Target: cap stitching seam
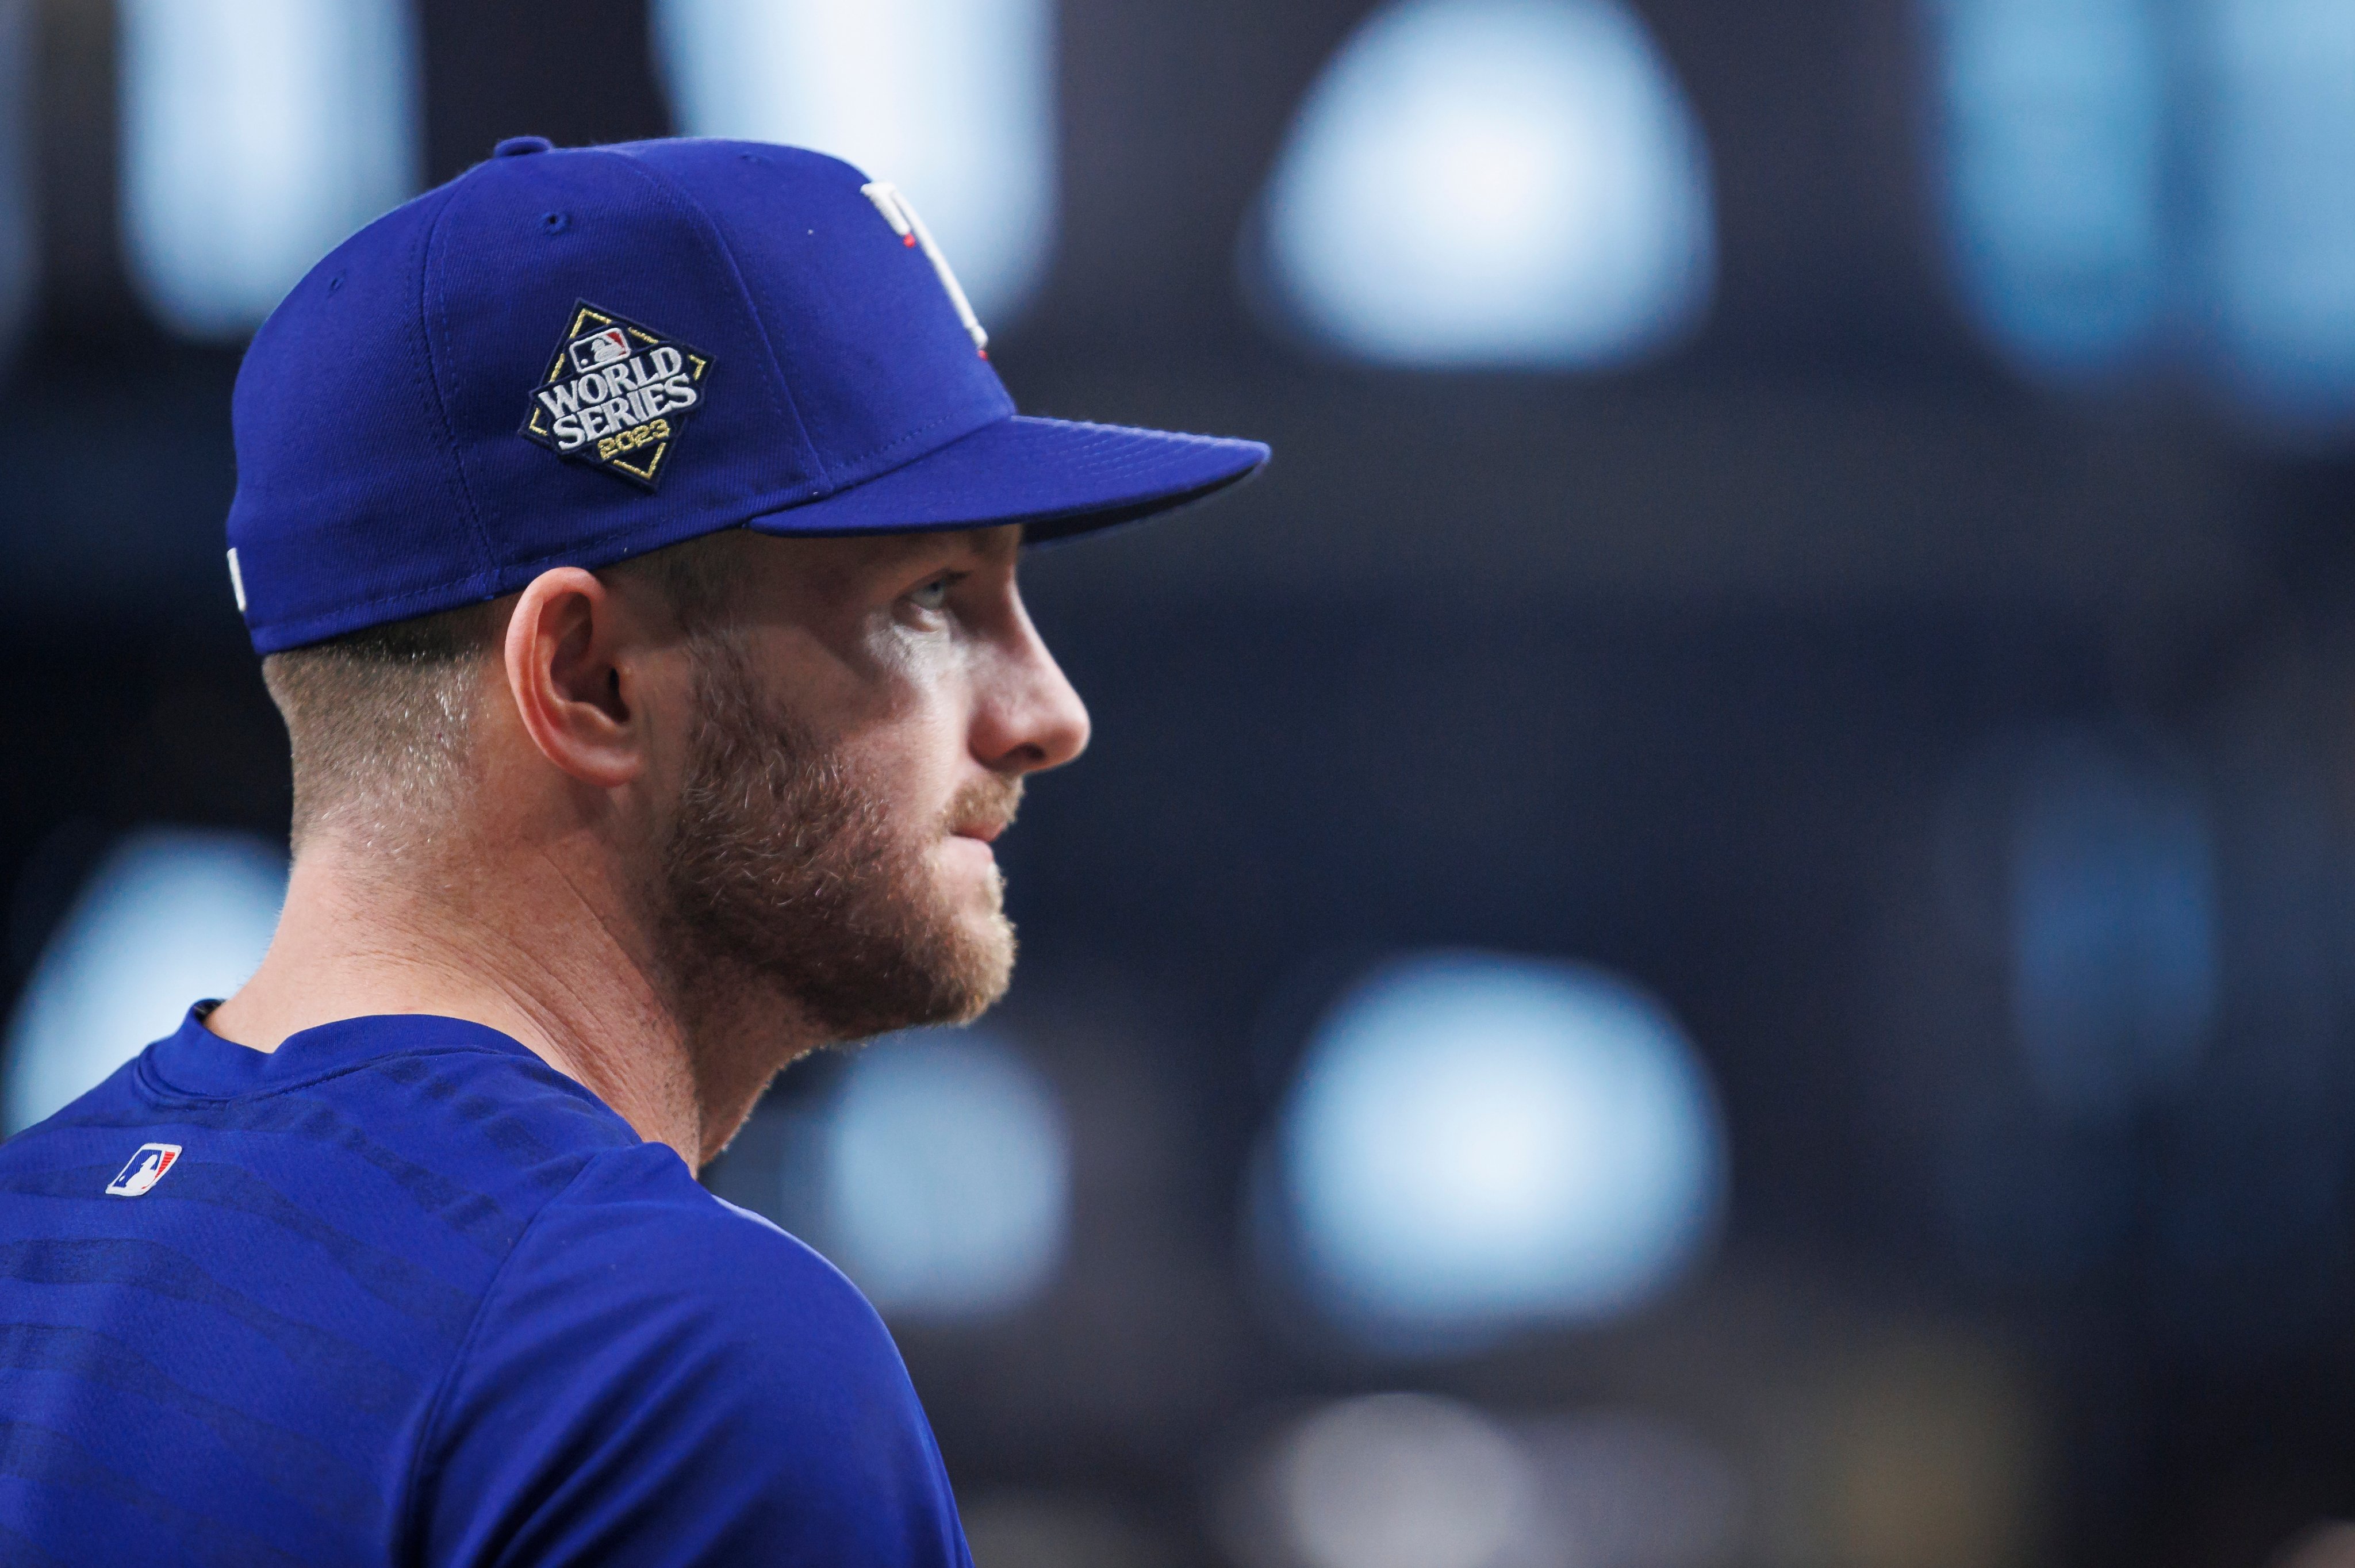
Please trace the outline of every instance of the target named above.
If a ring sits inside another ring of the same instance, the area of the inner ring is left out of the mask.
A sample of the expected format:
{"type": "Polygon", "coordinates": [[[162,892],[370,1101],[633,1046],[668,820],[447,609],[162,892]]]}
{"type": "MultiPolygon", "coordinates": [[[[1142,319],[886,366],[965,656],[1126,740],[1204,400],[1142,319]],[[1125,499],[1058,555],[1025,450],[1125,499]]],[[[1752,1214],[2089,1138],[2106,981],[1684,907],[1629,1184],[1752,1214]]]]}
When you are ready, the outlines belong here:
{"type": "MultiPolygon", "coordinates": [[[[479,564],[473,577],[486,580],[497,568],[480,506],[470,483],[441,383],[441,364],[434,339],[427,298],[434,269],[434,255],[440,229],[455,198],[456,186],[451,186],[426,232],[420,272],[419,318],[424,332],[426,353],[429,363],[428,382],[441,432],[477,549],[479,564]]],[[[441,303],[441,330],[448,332],[446,293],[441,303]]]]}
{"type": "MultiPolygon", "coordinates": [[[[941,425],[957,420],[964,411],[960,411],[939,416],[879,446],[844,460],[840,467],[848,468],[884,454],[920,438],[941,425]]],[[[970,433],[976,433],[1011,415],[1001,415],[975,428],[970,433]]],[[[837,493],[856,487],[856,484],[884,476],[877,473],[851,485],[840,486],[837,493]]]]}
{"type": "Polygon", "coordinates": [[[744,273],[709,211],[694,196],[660,167],[642,161],[637,155],[613,150],[613,155],[649,183],[659,187],[694,218],[698,239],[727,271],[772,369],[769,391],[774,413],[790,420],[800,439],[801,449],[816,467],[819,482],[831,485],[833,471],[811,437],[797,405],[786,389],[786,377],[744,273]]]}

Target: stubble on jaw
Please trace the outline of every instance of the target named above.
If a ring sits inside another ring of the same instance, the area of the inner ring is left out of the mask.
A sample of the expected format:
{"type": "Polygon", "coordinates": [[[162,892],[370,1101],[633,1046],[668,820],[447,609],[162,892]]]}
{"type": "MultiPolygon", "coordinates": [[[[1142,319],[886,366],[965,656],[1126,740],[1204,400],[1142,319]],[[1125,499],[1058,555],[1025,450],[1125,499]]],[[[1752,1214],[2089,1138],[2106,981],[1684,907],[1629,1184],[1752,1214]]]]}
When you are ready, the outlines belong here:
{"type": "Polygon", "coordinates": [[[971,1020],[1001,997],[1009,982],[1017,946],[994,871],[983,918],[954,907],[937,881],[929,853],[954,824],[1010,820],[1022,789],[1018,778],[986,779],[964,791],[939,820],[893,822],[885,797],[796,719],[766,699],[741,647],[722,630],[696,636],[693,650],[697,728],[676,820],[662,854],[658,896],[666,967],[691,1039],[698,1020],[738,1014],[748,987],[783,999],[830,1041],[858,1040],[907,1027],[971,1020]]]}

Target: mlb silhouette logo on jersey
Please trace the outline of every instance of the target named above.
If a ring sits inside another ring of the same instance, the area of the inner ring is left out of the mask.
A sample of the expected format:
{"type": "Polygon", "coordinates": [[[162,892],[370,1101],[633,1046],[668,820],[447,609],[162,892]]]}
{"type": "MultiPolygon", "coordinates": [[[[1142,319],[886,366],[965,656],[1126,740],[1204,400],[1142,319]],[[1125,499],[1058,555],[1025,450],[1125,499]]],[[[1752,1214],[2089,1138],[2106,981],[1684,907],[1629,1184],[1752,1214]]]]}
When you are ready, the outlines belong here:
{"type": "Polygon", "coordinates": [[[150,1143],[142,1146],[105,1190],[108,1194],[127,1197],[140,1197],[153,1188],[182,1154],[182,1145],[150,1143]]]}

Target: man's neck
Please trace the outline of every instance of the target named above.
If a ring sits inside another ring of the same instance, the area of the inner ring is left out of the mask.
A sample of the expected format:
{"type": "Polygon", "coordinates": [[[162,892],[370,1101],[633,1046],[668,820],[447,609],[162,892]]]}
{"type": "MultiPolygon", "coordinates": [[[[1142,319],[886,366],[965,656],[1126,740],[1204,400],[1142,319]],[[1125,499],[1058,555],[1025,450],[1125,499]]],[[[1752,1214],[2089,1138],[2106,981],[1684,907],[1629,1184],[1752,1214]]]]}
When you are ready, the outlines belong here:
{"type": "Polygon", "coordinates": [[[496,859],[449,848],[387,874],[374,857],[366,874],[346,843],[322,833],[297,856],[278,930],[263,963],[250,981],[206,1019],[208,1029],[224,1039],[267,1052],[303,1029],[369,1014],[432,1014],[464,1019],[506,1033],[594,1093],[645,1139],[669,1145],[694,1169],[731,1137],[778,1064],[817,1042],[782,1038],[792,1014],[776,997],[732,1020],[686,1019],[659,971],[650,933],[623,914],[627,901],[580,868],[599,859],[542,845],[496,859]],[[714,1028],[732,1037],[751,1029],[764,1040],[710,1039],[714,1028]]]}

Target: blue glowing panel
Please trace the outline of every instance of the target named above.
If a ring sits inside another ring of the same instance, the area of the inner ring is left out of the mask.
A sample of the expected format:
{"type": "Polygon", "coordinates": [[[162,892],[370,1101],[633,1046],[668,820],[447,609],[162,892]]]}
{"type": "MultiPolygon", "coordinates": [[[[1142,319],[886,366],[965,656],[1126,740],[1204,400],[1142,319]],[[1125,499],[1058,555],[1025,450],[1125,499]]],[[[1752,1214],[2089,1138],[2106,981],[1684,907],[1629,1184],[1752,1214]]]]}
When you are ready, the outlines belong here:
{"type": "Polygon", "coordinates": [[[833,154],[896,186],[920,209],[986,326],[996,330],[1036,288],[1052,250],[1056,214],[1053,5],[1044,0],[654,0],[654,40],[676,117],[687,133],[781,142],[833,154]]]}
{"type": "Polygon", "coordinates": [[[16,345],[33,295],[37,254],[35,208],[31,176],[32,112],[36,101],[29,76],[30,8],[23,0],[0,0],[0,354],[16,345]]]}
{"type": "Polygon", "coordinates": [[[2049,742],[2028,763],[2011,823],[2009,880],[2011,981],[2014,1020],[2034,1086],[2047,1103],[2066,1113],[2114,1117],[2183,1084],[2195,1066],[2216,1011],[2218,960],[2211,852],[2201,805],[2183,784],[2082,736],[2049,742]]]}
{"type": "Polygon", "coordinates": [[[2228,385],[2258,421],[2293,432],[2355,424],[2355,6],[2345,0],[2206,0],[2199,6],[2216,87],[2206,109],[2211,321],[2228,385]]]}
{"type": "Polygon", "coordinates": [[[123,221],[133,280],[171,328],[197,338],[233,338],[252,330],[320,255],[417,188],[421,146],[416,107],[417,48],[408,6],[400,0],[120,0],[123,221]]]}
{"type": "Polygon", "coordinates": [[[2065,379],[2117,369],[2150,348],[2162,324],[2169,272],[2163,160],[2166,150],[2166,48],[2153,0],[1929,0],[1939,48],[1945,183],[1952,262],[1963,294],[1998,346],[2032,371],[2065,379]]]}
{"type": "Polygon", "coordinates": [[[1628,985],[1592,968],[1485,955],[1452,954],[1414,958],[1380,971],[1345,997],[1319,1025],[1284,1111],[1274,1159],[1280,1227],[1309,1292],[1344,1325],[1380,1343],[1442,1347],[1522,1323],[1596,1318],[1625,1311],[1654,1296],[1699,1257],[1712,1234],[1726,1179],[1720,1118],[1705,1071],[1671,1018],[1628,985]]]}
{"type": "Polygon", "coordinates": [[[1267,268],[1265,293],[1296,326],[1345,353],[1379,362],[1436,367],[1593,368],[1628,360],[1676,338],[1703,315],[1712,285],[1714,244],[1710,175],[1701,132],[1667,64],[1632,13],[1611,0],[1403,0],[1379,12],[1345,44],[1303,104],[1263,199],[1264,257],[1246,253],[1246,269],[1267,268]]]}
{"type": "Polygon", "coordinates": [[[100,1082],[153,1040],[173,1031],[192,1002],[229,995],[257,968],[274,931],[288,873],[282,851],[241,834],[150,827],[126,836],[98,867],[43,952],[10,1020],[5,1065],[5,1123],[11,1134],[41,1120],[100,1082]]]}
{"type": "Polygon", "coordinates": [[[866,1048],[855,1060],[823,1116],[823,1220],[818,1243],[885,1313],[943,1318],[990,1315],[1019,1306],[1048,1285],[1062,1255],[1069,1209],[1069,1142],[1058,1104],[1040,1076],[1003,1042],[977,1030],[926,1030],[889,1038],[866,1048]]]}

